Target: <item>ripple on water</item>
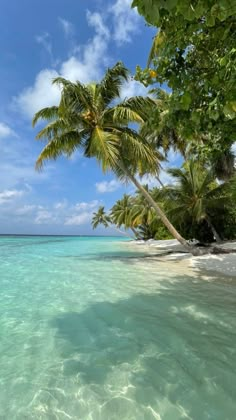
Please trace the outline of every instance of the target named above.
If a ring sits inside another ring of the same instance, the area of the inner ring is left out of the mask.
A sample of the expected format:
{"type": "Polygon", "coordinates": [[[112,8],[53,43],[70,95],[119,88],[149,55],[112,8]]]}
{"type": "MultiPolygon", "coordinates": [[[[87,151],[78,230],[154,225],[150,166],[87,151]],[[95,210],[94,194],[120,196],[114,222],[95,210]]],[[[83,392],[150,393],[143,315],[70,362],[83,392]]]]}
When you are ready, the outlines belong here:
{"type": "Polygon", "coordinates": [[[144,420],[154,419],[163,420],[191,419],[196,420],[231,420],[235,417],[236,361],[236,321],[235,317],[236,283],[234,279],[215,278],[206,282],[200,272],[197,278],[181,264],[152,260],[141,252],[125,251],[121,244],[111,239],[66,238],[62,240],[35,238],[0,238],[0,276],[1,282],[0,305],[1,356],[0,363],[0,418],[8,420],[37,419],[144,420]]]}

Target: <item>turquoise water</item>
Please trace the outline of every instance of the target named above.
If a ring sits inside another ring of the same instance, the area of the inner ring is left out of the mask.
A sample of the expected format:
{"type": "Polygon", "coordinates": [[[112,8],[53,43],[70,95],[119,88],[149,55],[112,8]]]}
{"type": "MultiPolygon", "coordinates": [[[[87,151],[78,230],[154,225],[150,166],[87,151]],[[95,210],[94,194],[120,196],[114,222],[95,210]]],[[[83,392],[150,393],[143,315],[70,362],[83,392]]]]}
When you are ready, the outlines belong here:
{"type": "Polygon", "coordinates": [[[236,418],[236,279],[211,277],[207,279],[200,273],[197,278],[179,269],[174,274],[175,263],[154,262],[138,249],[134,251],[131,246],[112,238],[37,237],[0,237],[0,420],[30,419],[147,420],[155,419],[164,420],[192,419],[197,420],[232,420],[236,418]]]}

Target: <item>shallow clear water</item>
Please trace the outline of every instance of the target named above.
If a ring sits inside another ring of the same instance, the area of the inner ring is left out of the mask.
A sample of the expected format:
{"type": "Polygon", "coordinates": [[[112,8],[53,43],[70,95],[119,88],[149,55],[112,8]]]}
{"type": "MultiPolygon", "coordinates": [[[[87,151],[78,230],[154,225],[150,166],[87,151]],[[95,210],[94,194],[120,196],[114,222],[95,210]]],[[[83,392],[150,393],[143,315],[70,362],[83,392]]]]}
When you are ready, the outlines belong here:
{"type": "Polygon", "coordinates": [[[175,263],[153,262],[140,251],[132,251],[132,247],[111,238],[37,237],[0,237],[0,420],[31,419],[149,420],[153,419],[166,420],[190,419],[199,420],[232,420],[236,418],[236,278],[210,278],[206,280],[200,273],[197,278],[174,270],[175,263]]]}

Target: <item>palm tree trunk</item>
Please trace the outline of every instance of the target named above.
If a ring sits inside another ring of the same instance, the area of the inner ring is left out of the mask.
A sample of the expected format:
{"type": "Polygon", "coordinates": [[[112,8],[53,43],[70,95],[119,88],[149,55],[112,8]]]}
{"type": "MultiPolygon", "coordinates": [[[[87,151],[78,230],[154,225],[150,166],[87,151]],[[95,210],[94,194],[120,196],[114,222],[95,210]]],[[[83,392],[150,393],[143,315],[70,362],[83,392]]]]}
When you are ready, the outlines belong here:
{"type": "Polygon", "coordinates": [[[141,238],[137,231],[132,227],[130,227],[130,228],[134,234],[137,239],[141,239],[141,238]]]}
{"type": "Polygon", "coordinates": [[[156,175],[156,178],[159,183],[160,184],[162,188],[164,188],[164,184],[163,183],[158,175],[156,175]]]}
{"type": "Polygon", "coordinates": [[[206,216],[206,220],[208,224],[208,225],[210,228],[217,243],[218,242],[222,242],[222,240],[220,236],[216,230],[209,217],[210,216],[206,216]]]}
{"type": "Polygon", "coordinates": [[[133,239],[130,235],[116,227],[117,226],[111,225],[110,227],[116,230],[120,233],[132,239],[133,239]]]}
{"type": "Polygon", "coordinates": [[[161,220],[168,230],[173,237],[179,241],[181,245],[185,248],[186,251],[191,253],[193,255],[201,255],[201,251],[194,247],[188,244],[188,243],[178,232],[168,219],[162,210],[159,206],[153,199],[149,193],[146,190],[137,180],[125,167],[121,162],[120,166],[121,168],[127,176],[137,188],[141,193],[147,201],[154,209],[157,215],[161,220]]]}

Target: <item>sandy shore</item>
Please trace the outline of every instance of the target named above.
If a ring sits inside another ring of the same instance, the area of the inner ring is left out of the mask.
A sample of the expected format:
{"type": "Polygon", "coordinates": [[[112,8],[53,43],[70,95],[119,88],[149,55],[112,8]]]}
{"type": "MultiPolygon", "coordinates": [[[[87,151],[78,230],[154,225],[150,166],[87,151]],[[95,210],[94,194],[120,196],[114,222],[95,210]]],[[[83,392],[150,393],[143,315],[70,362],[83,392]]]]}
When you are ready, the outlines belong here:
{"type": "MultiPolygon", "coordinates": [[[[147,241],[133,241],[128,244],[131,246],[140,247],[149,252],[155,258],[156,254],[158,254],[158,259],[160,259],[164,262],[181,263],[183,269],[185,267],[194,272],[205,271],[213,272],[236,277],[236,253],[229,254],[209,255],[198,257],[194,257],[187,253],[177,240],[164,240],[160,241],[151,240],[147,241]],[[167,255],[170,250],[171,254],[167,255]]],[[[232,248],[236,249],[236,241],[222,244],[220,246],[224,248],[232,248]]],[[[178,271],[178,267],[176,264],[176,268],[178,271]]]]}

